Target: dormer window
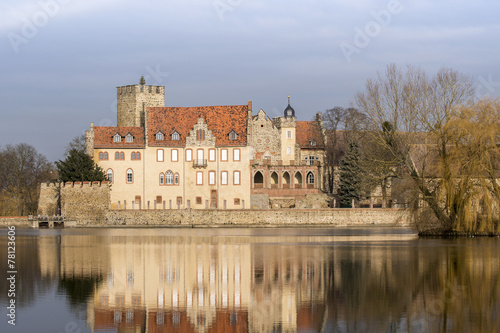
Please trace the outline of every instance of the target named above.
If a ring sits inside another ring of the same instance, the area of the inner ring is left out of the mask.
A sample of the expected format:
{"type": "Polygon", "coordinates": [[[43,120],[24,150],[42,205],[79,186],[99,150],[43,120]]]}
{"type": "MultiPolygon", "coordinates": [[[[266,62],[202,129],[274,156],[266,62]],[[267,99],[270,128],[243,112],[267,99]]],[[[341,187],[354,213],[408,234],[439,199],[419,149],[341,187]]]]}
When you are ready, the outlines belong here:
{"type": "Polygon", "coordinates": [[[113,142],[118,143],[122,142],[121,141],[121,135],[117,133],[113,136],[113,142]]]}
{"type": "Polygon", "coordinates": [[[180,134],[176,131],[174,129],[174,131],[171,136],[173,141],[177,141],[180,140],[180,134]]]}
{"type": "Polygon", "coordinates": [[[229,134],[229,140],[237,140],[237,134],[233,129],[229,134]]]}
{"type": "Polygon", "coordinates": [[[160,131],[159,130],[156,134],[156,140],[159,141],[164,140],[164,134],[160,131]]]}
{"type": "Polygon", "coordinates": [[[132,143],[133,141],[133,136],[129,133],[128,133],[125,138],[125,142],[128,143],[132,143]]]}
{"type": "Polygon", "coordinates": [[[310,140],[310,145],[312,146],[316,146],[316,141],[314,140],[310,140]]]}

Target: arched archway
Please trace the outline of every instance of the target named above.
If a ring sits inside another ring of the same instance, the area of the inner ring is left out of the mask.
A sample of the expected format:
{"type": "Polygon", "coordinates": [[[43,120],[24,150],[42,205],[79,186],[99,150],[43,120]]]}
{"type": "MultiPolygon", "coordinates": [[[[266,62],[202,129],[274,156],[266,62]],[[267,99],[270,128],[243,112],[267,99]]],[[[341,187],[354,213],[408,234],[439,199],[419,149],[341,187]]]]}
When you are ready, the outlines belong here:
{"type": "Polygon", "coordinates": [[[290,174],[286,171],[285,171],[282,176],[282,180],[283,188],[290,188],[291,179],[290,174]]]}
{"type": "Polygon", "coordinates": [[[302,188],[302,185],[303,181],[301,172],[296,172],[294,178],[294,188],[302,188]]]}
{"type": "Polygon", "coordinates": [[[257,171],[254,175],[254,188],[263,188],[264,179],[263,174],[259,171],[257,171]]]}
{"type": "Polygon", "coordinates": [[[272,172],[271,175],[271,188],[278,188],[279,180],[278,174],[276,172],[272,172]]]}

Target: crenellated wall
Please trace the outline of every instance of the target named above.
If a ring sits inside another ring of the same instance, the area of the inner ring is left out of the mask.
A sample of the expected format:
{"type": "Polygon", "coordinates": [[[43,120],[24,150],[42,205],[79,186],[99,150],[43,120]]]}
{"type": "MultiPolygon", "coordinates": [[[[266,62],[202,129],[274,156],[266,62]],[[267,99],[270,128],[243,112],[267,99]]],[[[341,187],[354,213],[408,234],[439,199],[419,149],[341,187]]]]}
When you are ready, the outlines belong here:
{"type": "Polygon", "coordinates": [[[60,215],[65,216],[65,221],[78,221],[76,222],[89,221],[85,223],[101,223],[104,219],[106,213],[110,208],[110,195],[111,187],[107,181],[101,182],[68,182],[64,184],[42,183],[41,187],[38,211],[38,215],[59,215],[57,211],[57,202],[60,190],[61,206],[60,215]]]}

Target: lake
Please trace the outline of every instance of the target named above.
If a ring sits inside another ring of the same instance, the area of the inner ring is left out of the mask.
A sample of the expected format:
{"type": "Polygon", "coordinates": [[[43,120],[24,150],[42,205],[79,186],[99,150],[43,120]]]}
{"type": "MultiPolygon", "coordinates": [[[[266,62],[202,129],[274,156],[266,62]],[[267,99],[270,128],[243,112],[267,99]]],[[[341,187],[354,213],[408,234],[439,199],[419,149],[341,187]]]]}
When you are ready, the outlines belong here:
{"type": "Polygon", "coordinates": [[[5,276],[1,285],[0,302],[2,309],[0,332],[65,332],[314,332],[500,332],[500,238],[419,239],[412,230],[403,228],[266,228],[256,229],[236,228],[200,229],[142,228],[97,228],[93,229],[73,229],[15,230],[15,257],[8,262],[8,229],[0,230],[1,269],[5,276]],[[15,314],[15,321],[8,317],[8,313],[15,314]]]}

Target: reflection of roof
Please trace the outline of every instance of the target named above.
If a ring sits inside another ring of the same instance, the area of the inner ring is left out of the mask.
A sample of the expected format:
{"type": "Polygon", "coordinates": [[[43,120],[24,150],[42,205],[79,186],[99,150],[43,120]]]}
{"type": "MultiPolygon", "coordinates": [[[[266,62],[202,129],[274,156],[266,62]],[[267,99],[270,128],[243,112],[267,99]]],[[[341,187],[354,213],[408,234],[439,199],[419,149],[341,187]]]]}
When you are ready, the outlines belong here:
{"type": "Polygon", "coordinates": [[[144,147],[145,143],[144,136],[144,132],[143,128],[139,127],[127,127],[109,126],[107,127],[94,127],[95,134],[94,143],[94,148],[140,148],[144,147]],[[133,137],[133,142],[129,143],[125,142],[125,137],[129,132],[133,137]],[[113,142],[113,136],[118,133],[122,137],[121,142],[113,142]]]}
{"type": "MultiPolygon", "coordinates": [[[[185,310],[178,311],[166,310],[162,312],[157,310],[148,312],[148,332],[155,333],[178,332],[189,333],[198,331],[189,318],[185,310]]],[[[115,323],[116,314],[114,309],[96,309],[94,312],[94,328],[97,332],[102,330],[107,331],[111,328],[141,328],[145,327],[145,310],[132,309],[134,316],[127,324],[126,309],[121,309],[121,314],[119,323],[115,323]]],[[[248,315],[247,311],[237,311],[233,312],[226,310],[216,312],[212,325],[205,332],[210,333],[237,332],[243,333],[248,332],[248,315]]],[[[202,322],[204,318],[200,317],[195,319],[202,322]]]]}
{"type": "Polygon", "coordinates": [[[323,140],[322,134],[319,125],[316,121],[296,121],[296,132],[297,142],[301,148],[322,149],[325,147],[323,140]]]}
{"type": "Polygon", "coordinates": [[[216,138],[216,146],[243,146],[247,144],[247,129],[248,105],[236,105],[234,106],[215,106],[193,107],[154,107],[148,108],[149,144],[152,146],[183,146],[186,142],[186,138],[197,122],[199,118],[203,118],[208,127],[216,138]],[[154,136],[159,130],[166,134],[175,130],[180,134],[180,140],[174,140],[167,134],[163,141],[157,142],[154,136]],[[229,140],[229,134],[233,129],[237,134],[237,140],[229,140]]]}

